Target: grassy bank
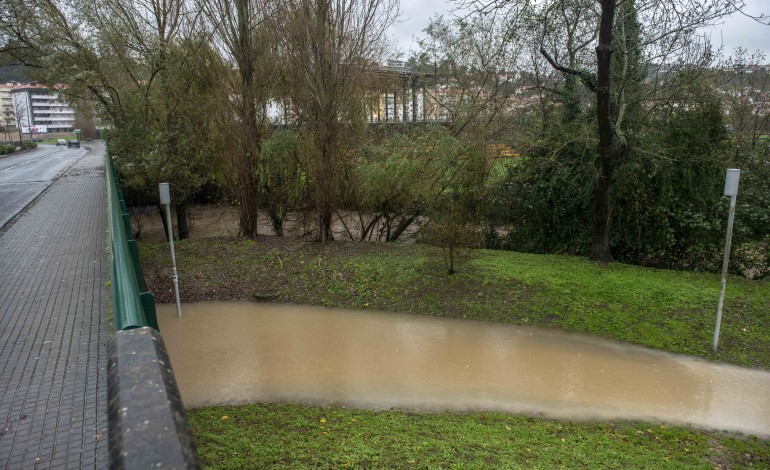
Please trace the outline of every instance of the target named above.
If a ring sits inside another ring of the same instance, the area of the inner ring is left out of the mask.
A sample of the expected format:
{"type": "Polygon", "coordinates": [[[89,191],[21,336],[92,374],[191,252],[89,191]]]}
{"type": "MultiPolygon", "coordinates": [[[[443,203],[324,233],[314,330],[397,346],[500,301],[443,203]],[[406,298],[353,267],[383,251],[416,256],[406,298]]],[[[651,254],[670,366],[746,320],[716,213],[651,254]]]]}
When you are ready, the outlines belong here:
{"type": "Polygon", "coordinates": [[[294,405],[259,404],[239,407],[212,407],[188,413],[203,462],[207,467],[236,469],[245,468],[584,468],[642,468],[659,469],[768,468],[770,464],[770,447],[766,441],[647,423],[572,423],[492,413],[452,414],[419,414],[404,412],[379,412],[294,405]]]}
{"type": "MultiPolygon", "coordinates": [[[[255,241],[227,238],[182,241],[176,245],[182,298],[186,300],[251,300],[277,292],[273,301],[361,309],[365,308],[553,327],[746,366],[770,369],[770,283],[731,277],[728,282],[719,353],[710,352],[719,287],[719,275],[658,270],[619,264],[600,265],[575,257],[478,250],[459,266],[457,275],[449,276],[444,271],[440,249],[418,245],[337,242],[326,246],[290,239],[265,237],[255,241]]],[[[174,302],[167,244],[141,245],[146,280],[160,302],[174,302]]]]}
{"type": "MultiPolygon", "coordinates": [[[[254,241],[225,238],[185,241],[176,245],[184,301],[207,300],[250,300],[276,294],[274,301],[361,309],[365,308],[556,327],[708,358],[770,369],[770,283],[734,278],[729,279],[720,353],[713,354],[710,349],[719,283],[718,275],[663,271],[616,264],[598,265],[579,258],[478,250],[460,265],[458,275],[446,276],[438,249],[416,245],[335,243],[325,246],[288,239],[264,238],[254,241]]],[[[492,413],[413,413],[405,411],[378,412],[337,407],[326,408],[296,404],[254,404],[235,407],[212,407],[188,412],[203,463],[210,468],[701,468],[770,468],[770,442],[749,437],[669,426],[665,423],[578,423],[492,413]]],[[[173,302],[169,254],[165,244],[143,245],[141,249],[147,282],[160,302],[173,302]]]]}

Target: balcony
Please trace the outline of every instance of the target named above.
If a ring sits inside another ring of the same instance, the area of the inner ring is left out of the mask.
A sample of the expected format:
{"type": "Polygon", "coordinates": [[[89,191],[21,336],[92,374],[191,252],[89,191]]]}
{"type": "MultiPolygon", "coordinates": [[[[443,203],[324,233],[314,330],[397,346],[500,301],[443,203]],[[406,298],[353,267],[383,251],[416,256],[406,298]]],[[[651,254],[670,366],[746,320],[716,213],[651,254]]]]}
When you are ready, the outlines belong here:
{"type": "Polygon", "coordinates": [[[74,117],[75,113],[73,110],[69,109],[63,110],[65,109],[60,109],[52,107],[46,108],[37,108],[33,109],[33,114],[40,114],[63,115],[69,115],[74,117]]]}
{"type": "Polygon", "coordinates": [[[40,117],[33,120],[37,123],[40,123],[44,121],[49,121],[52,123],[59,123],[74,124],[74,117],[50,116],[45,117],[40,117]]]}

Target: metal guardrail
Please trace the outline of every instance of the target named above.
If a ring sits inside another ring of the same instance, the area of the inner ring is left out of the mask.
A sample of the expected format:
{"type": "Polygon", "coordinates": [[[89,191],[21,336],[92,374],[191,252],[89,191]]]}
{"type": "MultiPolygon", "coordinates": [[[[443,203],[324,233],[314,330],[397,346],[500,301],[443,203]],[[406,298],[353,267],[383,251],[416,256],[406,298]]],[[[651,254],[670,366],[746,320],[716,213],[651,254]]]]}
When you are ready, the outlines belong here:
{"type": "Polygon", "coordinates": [[[108,211],[110,241],[111,281],[113,316],[116,331],[138,328],[149,326],[159,331],[153,294],[147,291],[141,267],[138,244],[132,237],[130,220],[111,155],[108,150],[105,154],[105,168],[107,175],[108,211]]]}
{"type": "Polygon", "coordinates": [[[107,150],[105,157],[109,222],[112,305],[116,333],[109,343],[108,380],[108,409],[110,468],[143,470],[148,468],[201,469],[201,465],[165,345],[158,329],[153,295],[147,291],[140,263],[138,245],[131,235],[130,220],[111,156],[107,150]]]}

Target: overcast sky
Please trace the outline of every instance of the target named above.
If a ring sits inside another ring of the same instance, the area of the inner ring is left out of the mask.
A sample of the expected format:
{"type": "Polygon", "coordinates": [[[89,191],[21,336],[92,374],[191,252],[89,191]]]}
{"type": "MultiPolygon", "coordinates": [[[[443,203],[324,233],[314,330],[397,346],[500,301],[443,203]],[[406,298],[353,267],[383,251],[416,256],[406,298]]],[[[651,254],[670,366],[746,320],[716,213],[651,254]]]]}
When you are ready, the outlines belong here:
{"type": "MultiPolygon", "coordinates": [[[[724,24],[709,30],[712,36],[712,42],[716,48],[722,43],[728,51],[740,46],[751,52],[762,50],[765,55],[764,63],[770,63],[770,26],[759,24],[753,20],[742,15],[734,15],[725,20],[724,24]]],[[[426,28],[431,17],[437,14],[442,14],[447,17],[452,15],[451,11],[455,6],[448,0],[402,0],[401,9],[403,13],[401,21],[394,26],[392,36],[403,52],[417,49],[416,39],[423,36],[422,30],[426,28]]],[[[746,12],[753,15],[765,14],[770,16],[770,0],[746,0],[747,7],[746,12]]]]}

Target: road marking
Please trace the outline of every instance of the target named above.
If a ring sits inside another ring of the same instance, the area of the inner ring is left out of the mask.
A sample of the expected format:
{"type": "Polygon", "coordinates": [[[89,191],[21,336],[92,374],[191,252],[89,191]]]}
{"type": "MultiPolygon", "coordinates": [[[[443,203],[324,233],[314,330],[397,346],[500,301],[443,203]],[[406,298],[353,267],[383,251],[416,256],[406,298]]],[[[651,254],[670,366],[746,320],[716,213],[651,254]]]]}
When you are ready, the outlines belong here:
{"type": "Polygon", "coordinates": [[[49,153],[33,159],[14,165],[1,170],[0,171],[1,172],[7,171],[20,166],[30,163],[48,156],[58,152],[58,148],[56,151],[49,153]]]}
{"type": "Polygon", "coordinates": [[[14,181],[0,182],[0,186],[5,185],[15,185],[30,184],[43,183],[47,183],[51,180],[32,180],[28,181],[14,181]]]}

